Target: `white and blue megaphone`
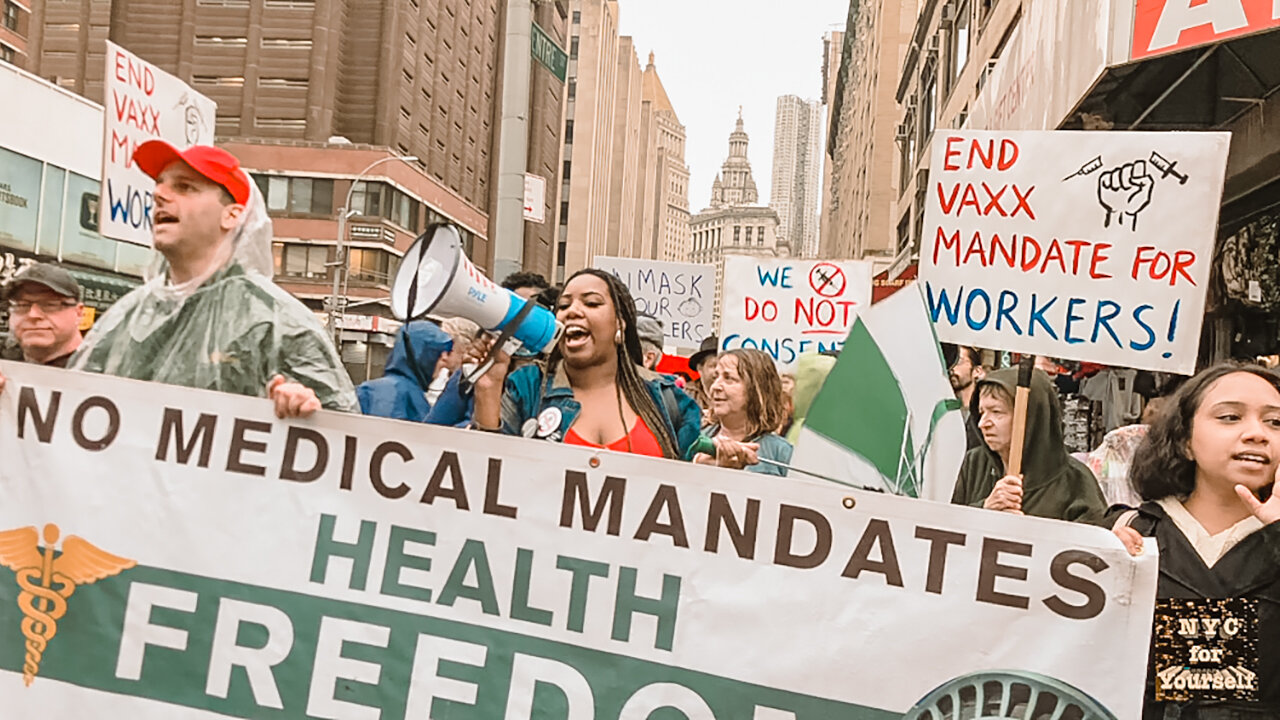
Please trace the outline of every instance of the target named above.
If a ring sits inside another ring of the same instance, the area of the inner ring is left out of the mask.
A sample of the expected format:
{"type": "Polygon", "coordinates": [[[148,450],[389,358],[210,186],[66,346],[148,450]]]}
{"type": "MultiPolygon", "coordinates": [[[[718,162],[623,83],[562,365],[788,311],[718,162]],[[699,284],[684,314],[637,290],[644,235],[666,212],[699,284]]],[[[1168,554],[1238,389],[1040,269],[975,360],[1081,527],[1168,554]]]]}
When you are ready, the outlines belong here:
{"type": "Polygon", "coordinates": [[[396,319],[406,322],[432,315],[438,317],[460,316],[476,323],[483,328],[500,334],[488,359],[465,379],[472,383],[492,365],[493,355],[499,347],[510,353],[522,347],[533,353],[541,353],[556,344],[563,329],[552,312],[495,284],[473,265],[463,252],[461,236],[455,226],[441,223],[431,225],[417,238],[403,257],[391,290],[391,310],[396,319]]]}

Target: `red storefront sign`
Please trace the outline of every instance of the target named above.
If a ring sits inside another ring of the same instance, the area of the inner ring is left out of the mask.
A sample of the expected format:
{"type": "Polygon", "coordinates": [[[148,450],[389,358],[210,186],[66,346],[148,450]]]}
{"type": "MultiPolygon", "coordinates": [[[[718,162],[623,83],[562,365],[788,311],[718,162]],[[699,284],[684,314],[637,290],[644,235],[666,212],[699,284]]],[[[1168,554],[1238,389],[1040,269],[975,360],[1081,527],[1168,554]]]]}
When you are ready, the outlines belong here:
{"type": "Polygon", "coordinates": [[[1133,60],[1175,52],[1248,34],[1280,27],[1280,3],[1275,0],[1135,0],[1134,27],[1130,54],[1133,60]]]}
{"type": "Polygon", "coordinates": [[[874,304],[888,298],[900,289],[913,282],[918,278],[918,264],[913,263],[906,266],[898,276],[892,279],[888,278],[889,268],[873,277],[872,302],[874,304]]]}

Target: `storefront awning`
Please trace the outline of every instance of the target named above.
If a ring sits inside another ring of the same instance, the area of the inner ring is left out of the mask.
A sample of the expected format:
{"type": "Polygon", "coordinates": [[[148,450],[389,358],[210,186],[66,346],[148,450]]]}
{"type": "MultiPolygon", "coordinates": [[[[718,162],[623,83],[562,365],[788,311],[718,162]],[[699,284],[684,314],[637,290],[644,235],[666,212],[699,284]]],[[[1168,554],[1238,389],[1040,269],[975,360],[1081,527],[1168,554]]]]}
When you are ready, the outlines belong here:
{"type": "Polygon", "coordinates": [[[1154,57],[1107,69],[1092,91],[1083,98],[1076,110],[1063,124],[1062,129],[1096,128],[1100,124],[1108,129],[1157,130],[1180,130],[1220,128],[1228,125],[1262,103],[1280,87],[1280,29],[1205,46],[1195,47],[1170,55],[1154,57]]]}
{"type": "Polygon", "coordinates": [[[140,281],[88,270],[68,268],[67,269],[82,287],[84,305],[104,311],[126,294],[140,285],[140,281]]]}

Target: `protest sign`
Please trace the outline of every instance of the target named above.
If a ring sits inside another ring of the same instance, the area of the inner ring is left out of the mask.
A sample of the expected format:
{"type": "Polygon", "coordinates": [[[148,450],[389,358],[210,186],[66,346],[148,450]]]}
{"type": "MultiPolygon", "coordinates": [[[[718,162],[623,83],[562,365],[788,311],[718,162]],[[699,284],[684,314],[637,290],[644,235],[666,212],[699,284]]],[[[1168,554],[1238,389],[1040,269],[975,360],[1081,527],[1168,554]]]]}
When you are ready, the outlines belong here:
{"type": "Polygon", "coordinates": [[[152,194],[155,182],[133,164],[132,155],[137,145],[152,139],[163,139],[181,150],[196,144],[213,144],[217,104],[192,89],[181,80],[107,40],[104,93],[105,97],[102,190],[100,231],[103,236],[141,245],[150,245],[152,240],[152,194]]]}
{"type": "Polygon", "coordinates": [[[638,312],[651,315],[662,322],[667,345],[682,348],[696,348],[704,338],[713,334],[715,267],[708,265],[601,256],[595,256],[594,267],[612,273],[625,283],[635,300],[638,312]]]}
{"type": "Polygon", "coordinates": [[[1229,141],[1228,133],[1026,132],[945,131],[935,134],[919,261],[932,317],[942,341],[1135,368],[1190,373],[1195,369],[1229,141]]]}
{"type": "Polygon", "coordinates": [[[1154,601],[1156,553],[1134,558],[1104,529],[851,490],[837,485],[767,476],[519,438],[326,412],[298,421],[276,421],[269,401],[0,362],[8,383],[0,399],[0,675],[6,711],[14,717],[245,718],[580,718],[630,720],[680,714],[693,720],[919,719],[932,699],[1001,678],[1009,708],[1038,696],[1065,717],[1132,718],[1139,714],[1154,601]]]}
{"type": "Polygon", "coordinates": [[[728,254],[724,259],[724,281],[720,331],[721,349],[754,348],[767,352],[782,365],[792,365],[802,353],[839,349],[857,313],[871,304],[872,267],[870,262],[762,258],[728,254]]]}

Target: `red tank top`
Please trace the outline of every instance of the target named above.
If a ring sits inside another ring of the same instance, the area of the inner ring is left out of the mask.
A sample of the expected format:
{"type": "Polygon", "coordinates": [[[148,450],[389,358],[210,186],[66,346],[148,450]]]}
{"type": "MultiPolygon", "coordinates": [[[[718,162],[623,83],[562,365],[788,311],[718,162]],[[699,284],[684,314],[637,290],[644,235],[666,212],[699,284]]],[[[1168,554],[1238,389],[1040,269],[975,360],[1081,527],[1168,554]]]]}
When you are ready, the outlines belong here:
{"type": "Polygon", "coordinates": [[[663,457],[663,453],[655,435],[641,417],[637,415],[636,421],[628,435],[607,445],[601,445],[589,442],[584,439],[571,427],[565,436],[564,443],[583,446],[657,457],[663,457]]]}

